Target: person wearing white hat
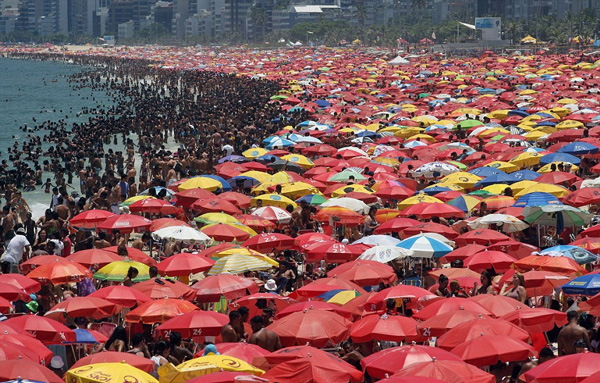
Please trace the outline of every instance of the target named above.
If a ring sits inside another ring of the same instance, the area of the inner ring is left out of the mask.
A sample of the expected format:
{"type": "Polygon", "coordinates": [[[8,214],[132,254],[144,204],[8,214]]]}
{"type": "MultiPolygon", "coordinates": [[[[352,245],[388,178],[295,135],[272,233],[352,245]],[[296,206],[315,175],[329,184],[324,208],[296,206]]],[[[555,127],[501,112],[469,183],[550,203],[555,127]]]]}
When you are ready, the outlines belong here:
{"type": "Polygon", "coordinates": [[[49,368],[55,373],[59,376],[63,376],[64,372],[63,368],[64,366],[64,362],[61,356],[57,355],[56,355],[52,357],[49,368]]]}
{"type": "Polygon", "coordinates": [[[277,289],[278,287],[276,282],[274,279],[270,279],[265,283],[264,287],[267,292],[270,293],[276,294],[277,293],[277,289]]]}

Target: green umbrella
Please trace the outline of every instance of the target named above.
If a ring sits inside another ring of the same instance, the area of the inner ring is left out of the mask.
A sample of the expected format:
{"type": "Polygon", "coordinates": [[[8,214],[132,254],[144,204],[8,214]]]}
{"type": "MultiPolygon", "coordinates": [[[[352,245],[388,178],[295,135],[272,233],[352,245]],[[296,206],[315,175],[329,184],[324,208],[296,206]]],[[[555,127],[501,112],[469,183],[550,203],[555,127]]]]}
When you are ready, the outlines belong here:
{"type": "Polygon", "coordinates": [[[478,190],[468,193],[468,195],[473,196],[477,196],[485,198],[493,196],[495,196],[497,195],[488,191],[484,190],[480,189],[482,190],[478,190]]]}
{"type": "Polygon", "coordinates": [[[419,98],[424,98],[430,96],[430,93],[421,93],[417,96],[419,96],[419,98]]]}
{"type": "Polygon", "coordinates": [[[356,181],[362,181],[366,179],[366,178],[359,173],[356,172],[351,170],[345,170],[331,177],[328,181],[331,182],[345,182],[349,180],[351,176],[354,177],[355,182],[356,181]]]}
{"type": "Polygon", "coordinates": [[[531,224],[535,223],[539,225],[554,226],[563,228],[569,226],[583,226],[590,223],[592,215],[585,212],[577,208],[567,205],[543,205],[545,206],[526,207],[523,212],[523,216],[525,217],[525,221],[531,224]]]}
{"type": "Polygon", "coordinates": [[[288,96],[284,95],[275,95],[269,98],[272,100],[284,100],[288,98],[288,96]]]}
{"type": "Polygon", "coordinates": [[[466,171],[468,169],[467,166],[457,161],[447,160],[449,161],[444,161],[451,164],[457,167],[461,170],[465,170],[466,171]]]}
{"type": "Polygon", "coordinates": [[[460,127],[462,129],[469,129],[473,127],[482,126],[483,126],[483,123],[480,121],[471,119],[467,119],[458,123],[456,126],[456,128],[460,127]]]}

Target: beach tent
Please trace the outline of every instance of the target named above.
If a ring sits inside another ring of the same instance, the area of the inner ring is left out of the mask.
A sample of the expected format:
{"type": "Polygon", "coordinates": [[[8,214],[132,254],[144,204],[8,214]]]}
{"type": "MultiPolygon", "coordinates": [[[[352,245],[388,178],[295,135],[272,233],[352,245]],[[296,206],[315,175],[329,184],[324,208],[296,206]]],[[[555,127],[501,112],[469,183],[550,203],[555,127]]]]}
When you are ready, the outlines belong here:
{"type": "Polygon", "coordinates": [[[537,42],[537,40],[533,37],[529,35],[521,39],[521,43],[526,44],[536,44],[537,42]]]}
{"type": "Polygon", "coordinates": [[[409,65],[410,63],[409,61],[405,59],[400,56],[398,56],[392,60],[388,62],[388,64],[393,66],[400,65],[409,65]]]}

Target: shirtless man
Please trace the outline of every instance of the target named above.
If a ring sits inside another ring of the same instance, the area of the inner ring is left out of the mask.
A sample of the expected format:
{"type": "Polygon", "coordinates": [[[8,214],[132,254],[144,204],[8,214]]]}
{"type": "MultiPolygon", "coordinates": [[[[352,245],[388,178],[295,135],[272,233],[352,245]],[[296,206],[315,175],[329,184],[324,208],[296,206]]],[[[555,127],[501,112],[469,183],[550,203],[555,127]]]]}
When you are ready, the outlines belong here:
{"type": "Polygon", "coordinates": [[[235,343],[240,341],[240,337],[236,329],[240,326],[241,322],[241,317],[238,311],[234,310],[229,313],[229,319],[230,319],[229,323],[222,328],[221,335],[223,342],[231,342],[235,343]]]}
{"type": "Polygon", "coordinates": [[[58,213],[59,219],[61,226],[68,222],[72,216],[71,217],[71,212],[67,205],[66,205],[64,200],[62,196],[58,198],[58,203],[55,207],[55,212],[58,213]]]}
{"type": "Polygon", "coordinates": [[[537,366],[547,361],[555,358],[555,356],[551,349],[544,347],[539,353],[539,358],[536,360],[528,362],[523,365],[518,373],[521,376],[528,371],[537,366]]]}
{"type": "Polygon", "coordinates": [[[282,348],[279,336],[272,331],[268,330],[264,328],[264,318],[260,316],[256,316],[251,319],[250,323],[252,328],[253,333],[249,340],[249,343],[257,345],[271,352],[275,351],[282,348]]]}
{"type": "Polygon", "coordinates": [[[576,353],[574,345],[577,341],[581,339],[585,342],[589,351],[591,349],[590,344],[589,337],[586,329],[578,325],[578,313],[573,310],[567,313],[568,324],[563,327],[559,333],[558,338],[558,352],[559,356],[574,354],[576,353]]]}

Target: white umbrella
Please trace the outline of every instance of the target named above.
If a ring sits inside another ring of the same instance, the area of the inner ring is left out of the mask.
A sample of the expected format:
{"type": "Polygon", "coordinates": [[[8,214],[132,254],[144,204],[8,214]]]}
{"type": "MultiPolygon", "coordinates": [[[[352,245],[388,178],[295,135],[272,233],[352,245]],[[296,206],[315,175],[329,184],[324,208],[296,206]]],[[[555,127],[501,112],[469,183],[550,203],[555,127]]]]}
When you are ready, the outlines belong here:
{"type": "Polygon", "coordinates": [[[413,252],[413,257],[430,258],[434,257],[437,258],[444,256],[454,250],[452,247],[445,243],[423,234],[419,234],[408,238],[400,242],[397,246],[409,250],[413,252]]]}
{"type": "Polygon", "coordinates": [[[413,256],[413,253],[409,250],[394,246],[376,246],[367,250],[357,259],[376,261],[382,263],[386,263],[394,260],[413,256]]]}
{"type": "Polygon", "coordinates": [[[401,240],[388,235],[371,235],[362,238],[352,243],[355,244],[365,244],[379,246],[395,246],[402,241],[401,240]]]}
{"type": "Polygon", "coordinates": [[[272,206],[265,206],[255,209],[251,214],[273,222],[278,222],[286,224],[290,222],[292,218],[291,214],[285,210],[278,207],[272,206]]]}
{"type": "Polygon", "coordinates": [[[412,174],[417,177],[423,176],[429,178],[433,177],[435,173],[439,174],[439,177],[448,175],[461,171],[458,167],[447,163],[441,162],[432,162],[423,165],[414,170],[411,171],[412,174]]]}
{"type": "Polygon", "coordinates": [[[321,140],[315,137],[309,136],[303,136],[294,141],[297,143],[306,143],[317,144],[321,144],[322,142],[321,140]]]}
{"type": "Polygon", "coordinates": [[[203,233],[193,228],[185,226],[172,226],[170,227],[166,227],[158,230],[153,233],[153,236],[158,239],[173,239],[171,240],[190,242],[190,241],[199,242],[204,242],[211,241],[210,237],[203,233]]]}
{"type": "Polygon", "coordinates": [[[529,226],[528,224],[511,215],[503,214],[490,214],[483,217],[475,219],[467,224],[473,229],[488,228],[490,224],[502,225],[502,231],[509,233],[521,231],[525,229],[529,226]]]}
{"type": "Polygon", "coordinates": [[[343,207],[351,210],[358,213],[363,214],[368,214],[370,207],[362,201],[354,198],[342,197],[337,198],[331,198],[319,206],[324,207],[343,207]]]}

